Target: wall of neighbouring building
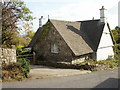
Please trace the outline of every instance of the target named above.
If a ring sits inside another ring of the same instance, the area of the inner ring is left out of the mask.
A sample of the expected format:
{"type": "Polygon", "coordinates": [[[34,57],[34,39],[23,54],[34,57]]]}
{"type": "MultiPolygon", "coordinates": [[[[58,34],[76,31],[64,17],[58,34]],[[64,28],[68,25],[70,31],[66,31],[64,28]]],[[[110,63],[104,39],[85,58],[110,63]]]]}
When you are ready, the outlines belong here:
{"type": "Polygon", "coordinates": [[[16,60],[16,49],[4,48],[0,48],[0,62],[4,62],[5,60],[5,63],[14,62],[16,62],[17,58],[16,60]]]}

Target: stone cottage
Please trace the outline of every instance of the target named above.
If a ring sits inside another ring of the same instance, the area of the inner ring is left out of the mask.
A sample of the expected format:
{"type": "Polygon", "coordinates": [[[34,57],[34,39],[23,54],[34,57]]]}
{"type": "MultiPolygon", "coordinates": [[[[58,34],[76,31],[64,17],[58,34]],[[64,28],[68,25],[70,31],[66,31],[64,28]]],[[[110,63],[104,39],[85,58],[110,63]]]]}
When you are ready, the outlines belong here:
{"type": "Polygon", "coordinates": [[[71,22],[73,21],[66,21],[49,19],[45,25],[39,27],[32,40],[29,45],[36,54],[36,58],[41,61],[44,60],[48,60],[60,62],[68,62],[81,61],[81,62],[88,59],[101,60],[107,59],[108,58],[112,58],[114,55],[113,48],[113,42],[110,31],[109,25],[106,21],[104,14],[104,12],[105,10],[103,6],[100,10],[100,19],[95,20],[79,21],[71,22]]]}

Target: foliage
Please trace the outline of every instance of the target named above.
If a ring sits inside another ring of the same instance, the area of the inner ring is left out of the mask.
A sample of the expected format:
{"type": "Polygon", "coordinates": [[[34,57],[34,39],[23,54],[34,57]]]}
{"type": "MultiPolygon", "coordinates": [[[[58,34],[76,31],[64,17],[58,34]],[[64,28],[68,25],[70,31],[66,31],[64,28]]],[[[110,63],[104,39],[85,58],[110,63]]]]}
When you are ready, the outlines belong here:
{"type": "Polygon", "coordinates": [[[13,81],[13,79],[17,80],[21,80],[25,77],[22,76],[24,76],[22,72],[21,64],[19,63],[11,63],[7,64],[3,63],[2,66],[2,80],[4,81],[12,79],[13,81]],[[21,79],[19,78],[17,77],[21,77],[21,79]]]}
{"type": "Polygon", "coordinates": [[[77,62],[77,66],[78,64],[81,65],[92,65],[96,66],[96,68],[90,68],[91,71],[96,71],[97,69],[97,67],[98,65],[100,69],[103,65],[104,67],[101,69],[105,69],[112,68],[119,67],[120,61],[116,59],[109,59],[105,60],[95,61],[91,59],[89,60],[87,60],[83,62],[77,62]]]}
{"type": "Polygon", "coordinates": [[[14,63],[16,62],[10,63],[7,65],[7,64],[3,62],[2,65],[2,70],[13,71],[14,72],[18,71],[22,72],[19,70],[21,65],[20,63],[14,63]]]}
{"type": "Polygon", "coordinates": [[[30,68],[29,60],[25,59],[20,59],[19,61],[15,63],[11,63],[7,64],[6,63],[2,63],[2,78],[4,81],[12,79],[10,80],[22,80],[29,77],[28,76],[30,70],[29,66],[30,68]]]}
{"type": "Polygon", "coordinates": [[[30,61],[28,59],[24,58],[20,59],[19,58],[18,62],[21,63],[22,72],[23,72],[25,77],[28,78],[28,75],[30,71],[30,61]]]}
{"type": "Polygon", "coordinates": [[[30,50],[17,49],[17,55],[22,55],[31,53],[30,52],[30,50]]]}
{"type": "Polygon", "coordinates": [[[31,51],[30,50],[26,50],[22,48],[25,46],[21,45],[17,45],[19,46],[16,46],[16,54],[19,55],[30,54],[31,51]]]}
{"type": "Polygon", "coordinates": [[[32,28],[33,30],[32,25],[33,24],[29,24],[27,23],[23,25],[23,29],[25,33],[26,34],[22,36],[25,38],[29,38],[32,39],[33,35],[34,37],[35,32],[33,32],[32,28]]]}
{"type": "Polygon", "coordinates": [[[118,25],[117,27],[116,25],[115,30],[120,30],[120,27],[118,25]]]}
{"type": "Polygon", "coordinates": [[[119,63],[118,64],[118,60],[114,59],[109,59],[105,60],[102,60],[97,62],[97,64],[103,65],[107,65],[109,69],[110,68],[118,67],[119,63]]]}
{"type": "Polygon", "coordinates": [[[112,30],[112,33],[115,44],[114,45],[114,49],[115,55],[114,56],[117,61],[118,59],[118,64],[120,61],[120,27],[116,26],[115,29],[117,30],[112,30]]]}
{"type": "Polygon", "coordinates": [[[22,52],[22,48],[25,46],[19,45],[18,44],[16,51],[17,55],[20,55],[22,52]]]}
{"type": "Polygon", "coordinates": [[[116,44],[115,46],[114,44],[114,50],[115,54],[120,54],[120,44],[116,44]]]}
{"type": "Polygon", "coordinates": [[[23,50],[24,45],[23,47],[23,45],[19,45],[15,48],[17,48],[16,51],[17,55],[22,55],[30,53],[30,51],[28,50],[23,50]]]}
{"type": "Polygon", "coordinates": [[[29,38],[32,39],[35,33],[36,32],[34,32],[31,30],[30,30],[26,32],[27,34],[26,33],[25,38],[29,38]]]}
{"type": "Polygon", "coordinates": [[[3,2],[2,5],[2,43],[3,47],[10,47],[11,49],[11,45],[15,45],[15,47],[18,43],[19,45],[19,40],[23,38],[20,38],[19,35],[19,31],[21,30],[20,28],[20,24],[21,26],[20,22],[25,23],[28,21],[34,20],[33,19],[33,17],[31,15],[32,12],[27,8],[23,1],[17,1],[17,0],[13,2],[13,1],[10,0],[9,2],[3,2]]]}
{"type": "Polygon", "coordinates": [[[40,36],[41,39],[45,37],[43,36],[46,36],[48,33],[49,32],[51,23],[49,22],[47,22],[43,27],[41,31],[40,36]]]}
{"type": "Polygon", "coordinates": [[[115,44],[120,44],[120,30],[113,30],[111,31],[113,36],[113,37],[115,44]]]}

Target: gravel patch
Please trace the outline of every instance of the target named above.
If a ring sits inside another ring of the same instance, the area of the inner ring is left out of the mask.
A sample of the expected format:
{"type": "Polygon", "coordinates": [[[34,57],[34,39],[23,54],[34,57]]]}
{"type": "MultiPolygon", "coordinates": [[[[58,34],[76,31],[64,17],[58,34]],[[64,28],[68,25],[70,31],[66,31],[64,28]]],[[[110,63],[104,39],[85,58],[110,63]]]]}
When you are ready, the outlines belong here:
{"type": "Polygon", "coordinates": [[[72,75],[83,74],[91,73],[91,71],[83,70],[84,71],[73,69],[63,69],[57,68],[49,67],[38,65],[31,65],[30,76],[31,79],[40,79],[54,77],[68,76],[72,75]]]}

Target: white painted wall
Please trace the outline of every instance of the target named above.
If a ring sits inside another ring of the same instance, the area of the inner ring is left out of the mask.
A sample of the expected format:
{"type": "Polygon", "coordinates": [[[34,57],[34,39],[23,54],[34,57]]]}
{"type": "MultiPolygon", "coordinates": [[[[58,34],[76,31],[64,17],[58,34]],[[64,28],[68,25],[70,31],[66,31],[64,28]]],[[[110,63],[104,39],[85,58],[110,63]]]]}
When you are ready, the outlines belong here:
{"type": "Polygon", "coordinates": [[[110,56],[114,57],[112,56],[114,56],[113,49],[112,47],[108,47],[106,48],[98,49],[97,54],[97,61],[101,60],[105,60],[110,56]]]}
{"type": "Polygon", "coordinates": [[[107,26],[107,24],[105,24],[102,36],[98,47],[97,54],[97,61],[101,60],[105,60],[106,59],[110,56],[112,56],[110,55],[114,56],[113,47],[112,49],[113,43],[109,30],[107,26]]]}

